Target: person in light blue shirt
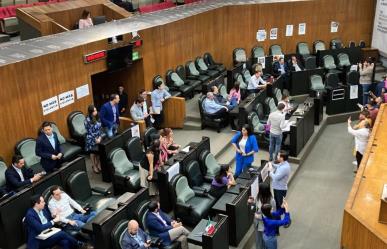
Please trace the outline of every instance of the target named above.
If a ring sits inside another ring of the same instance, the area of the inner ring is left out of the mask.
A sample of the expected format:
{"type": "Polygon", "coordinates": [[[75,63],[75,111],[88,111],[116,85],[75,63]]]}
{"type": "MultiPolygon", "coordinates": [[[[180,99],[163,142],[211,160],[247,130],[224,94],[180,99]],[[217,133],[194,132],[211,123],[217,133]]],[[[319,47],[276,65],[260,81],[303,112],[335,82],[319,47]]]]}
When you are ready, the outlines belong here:
{"type": "Polygon", "coordinates": [[[215,102],[215,98],[213,93],[212,92],[208,92],[205,99],[202,104],[203,105],[203,109],[206,114],[210,114],[215,118],[220,118],[226,115],[228,111],[228,108],[215,102]]]}
{"type": "Polygon", "coordinates": [[[167,98],[171,97],[170,93],[168,93],[164,88],[164,84],[159,81],[154,84],[154,89],[151,94],[152,110],[152,116],[154,119],[154,124],[153,124],[156,129],[160,129],[162,127],[160,127],[163,121],[164,116],[163,115],[163,103],[167,98]]]}
{"type": "Polygon", "coordinates": [[[285,151],[281,151],[278,155],[277,161],[270,167],[270,171],[269,176],[271,177],[272,181],[272,185],[274,193],[274,198],[276,202],[276,207],[278,211],[281,207],[283,199],[284,198],[286,197],[288,186],[288,182],[291,170],[290,165],[287,160],[288,160],[288,153],[285,151]]]}

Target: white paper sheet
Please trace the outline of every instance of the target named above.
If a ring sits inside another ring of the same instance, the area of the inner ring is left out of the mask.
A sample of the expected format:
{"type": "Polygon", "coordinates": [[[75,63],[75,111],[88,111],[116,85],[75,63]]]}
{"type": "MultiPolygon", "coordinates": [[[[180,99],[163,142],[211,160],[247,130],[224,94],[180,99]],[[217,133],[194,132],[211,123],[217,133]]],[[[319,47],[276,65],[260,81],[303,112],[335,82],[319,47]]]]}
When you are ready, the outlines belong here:
{"type": "Polygon", "coordinates": [[[70,91],[65,92],[58,95],[59,103],[59,107],[62,108],[71,104],[74,103],[74,90],[70,90],[70,91]]]}
{"type": "Polygon", "coordinates": [[[58,99],[57,96],[55,96],[41,102],[42,107],[43,115],[46,115],[55,111],[59,109],[58,99]]]}
{"type": "Polygon", "coordinates": [[[81,98],[89,95],[89,88],[88,84],[84,84],[86,85],[83,85],[79,87],[76,88],[76,91],[77,99],[80,99],[81,98]]]}
{"type": "Polygon", "coordinates": [[[279,28],[272,28],[270,31],[270,40],[276,40],[277,39],[278,29],[279,28]]]}
{"type": "Polygon", "coordinates": [[[286,36],[293,36],[293,25],[286,25],[286,36]]]}
{"type": "Polygon", "coordinates": [[[350,99],[357,99],[358,97],[358,85],[351,85],[350,88],[350,99]]]}
{"type": "Polygon", "coordinates": [[[137,125],[136,125],[132,127],[131,126],[131,131],[132,137],[139,137],[140,139],[140,131],[138,123],[137,125]]]}
{"type": "Polygon", "coordinates": [[[298,35],[305,35],[306,33],[306,23],[299,23],[298,31],[298,35]]]}
{"type": "Polygon", "coordinates": [[[171,166],[167,169],[168,175],[168,181],[170,182],[173,176],[177,175],[178,174],[179,174],[180,165],[179,162],[177,162],[171,166]]]}
{"type": "Polygon", "coordinates": [[[339,24],[338,22],[332,21],[331,22],[331,33],[335,33],[338,32],[339,24]]]}
{"type": "Polygon", "coordinates": [[[260,42],[265,41],[266,39],[266,30],[258,30],[256,36],[257,41],[260,42]]]}

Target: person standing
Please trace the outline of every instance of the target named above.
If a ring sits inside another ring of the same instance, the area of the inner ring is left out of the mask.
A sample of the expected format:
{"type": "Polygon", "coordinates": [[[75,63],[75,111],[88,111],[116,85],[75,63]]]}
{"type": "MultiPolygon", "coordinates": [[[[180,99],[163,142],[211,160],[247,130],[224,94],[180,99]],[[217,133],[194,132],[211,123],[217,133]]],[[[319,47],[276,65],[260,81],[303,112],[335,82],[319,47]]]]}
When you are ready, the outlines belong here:
{"type": "Polygon", "coordinates": [[[235,134],[231,141],[232,144],[236,151],[236,164],[235,177],[238,177],[245,168],[250,167],[254,159],[254,153],[257,153],[259,150],[257,141],[249,126],[250,125],[244,125],[241,130],[235,134]]]}
{"type": "Polygon", "coordinates": [[[6,169],[5,174],[6,183],[7,191],[16,191],[20,188],[31,185],[31,184],[40,180],[43,174],[39,173],[34,175],[32,169],[24,167],[25,163],[25,161],[22,156],[18,155],[14,155],[12,159],[12,165],[6,169]]]}
{"type": "Polygon", "coordinates": [[[282,130],[286,128],[285,115],[284,111],[285,107],[284,103],[279,103],[277,107],[277,111],[270,113],[267,123],[270,127],[270,134],[269,155],[269,161],[273,161],[273,158],[276,158],[278,153],[279,152],[281,148],[282,138],[282,130]]]}
{"type": "Polygon", "coordinates": [[[160,169],[165,163],[168,159],[168,155],[161,149],[161,144],[160,139],[155,139],[152,143],[150,147],[146,152],[146,156],[149,163],[145,165],[140,168],[140,178],[141,186],[149,188],[149,195],[152,196],[158,195],[158,188],[156,183],[157,177],[157,173],[160,169]]]}
{"type": "Polygon", "coordinates": [[[102,141],[102,137],[101,124],[98,120],[98,114],[97,110],[94,105],[89,105],[88,110],[88,115],[85,120],[84,123],[86,131],[85,150],[85,151],[90,153],[90,157],[92,166],[92,169],[94,173],[99,174],[101,171],[101,165],[98,150],[98,144],[102,141]]]}
{"type": "Polygon", "coordinates": [[[163,83],[159,81],[155,83],[154,88],[154,89],[151,94],[152,110],[152,114],[155,121],[154,122],[154,126],[156,129],[160,129],[163,122],[164,117],[163,110],[163,103],[167,98],[171,97],[170,93],[169,93],[164,89],[164,85],[163,83]]]}
{"type": "Polygon", "coordinates": [[[262,217],[262,206],[265,204],[270,204],[273,208],[273,210],[276,206],[275,201],[272,195],[269,184],[262,182],[259,185],[259,191],[257,196],[256,197],[250,196],[248,200],[248,204],[252,205],[251,209],[255,211],[254,218],[254,226],[256,241],[256,249],[265,249],[265,246],[263,240],[263,235],[264,227],[262,217]]]}
{"type": "Polygon", "coordinates": [[[362,64],[360,63],[358,64],[360,76],[359,81],[359,83],[362,88],[363,93],[363,97],[362,104],[365,105],[368,103],[368,99],[369,91],[371,87],[372,82],[372,78],[374,69],[374,64],[367,60],[362,64]]]}
{"type": "Polygon", "coordinates": [[[118,104],[120,101],[119,95],[117,94],[112,94],[110,97],[110,101],[106,102],[101,108],[100,113],[100,117],[102,125],[102,126],[105,130],[108,137],[111,138],[116,134],[118,129],[119,123],[119,113],[118,104]]]}
{"type": "Polygon", "coordinates": [[[61,160],[63,156],[62,150],[56,132],[53,132],[52,126],[50,122],[44,121],[41,127],[41,131],[36,141],[35,154],[41,158],[41,164],[44,170],[48,173],[54,172],[54,169],[59,168],[61,164],[61,160]]]}
{"type": "Polygon", "coordinates": [[[358,126],[356,130],[352,128],[351,122],[351,118],[349,116],[348,123],[348,133],[349,133],[355,137],[355,146],[356,154],[357,168],[359,168],[362,159],[367,146],[368,141],[370,133],[370,126],[369,122],[364,122],[360,125],[358,126]]]}
{"type": "Polygon", "coordinates": [[[270,163],[269,171],[270,171],[269,175],[272,180],[272,186],[274,194],[274,198],[276,203],[276,210],[279,210],[281,208],[283,199],[286,197],[287,193],[288,185],[288,181],[290,176],[291,170],[290,165],[288,162],[288,153],[285,151],[280,151],[278,155],[277,161],[274,164],[270,163]]]}
{"type": "Polygon", "coordinates": [[[128,96],[126,92],[125,93],[124,88],[121,84],[118,88],[118,93],[120,100],[118,104],[119,109],[120,113],[120,115],[124,115],[128,108],[128,96]]]}
{"type": "Polygon", "coordinates": [[[277,232],[280,226],[286,226],[290,224],[291,220],[287,202],[284,200],[282,205],[280,209],[277,209],[274,213],[272,209],[273,208],[271,204],[264,204],[262,207],[262,214],[263,214],[262,218],[264,226],[263,238],[264,244],[266,249],[277,249],[277,232]],[[281,218],[283,214],[285,216],[281,218]]]}

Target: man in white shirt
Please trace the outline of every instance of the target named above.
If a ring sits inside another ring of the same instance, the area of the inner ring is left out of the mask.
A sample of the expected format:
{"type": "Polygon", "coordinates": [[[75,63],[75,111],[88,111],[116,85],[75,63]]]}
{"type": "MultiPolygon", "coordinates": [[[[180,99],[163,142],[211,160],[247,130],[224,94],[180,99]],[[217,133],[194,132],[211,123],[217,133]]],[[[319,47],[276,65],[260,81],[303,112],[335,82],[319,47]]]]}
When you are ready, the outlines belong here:
{"type": "Polygon", "coordinates": [[[60,221],[69,225],[73,229],[80,230],[83,225],[88,222],[94,218],[96,214],[94,211],[87,214],[87,211],[83,209],[80,205],[64,192],[62,192],[59,186],[53,186],[50,190],[52,197],[49,201],[48,206],[51,213],[54,217],[59,215],[60,221]],[[75,211],[76,210],[80,213],[76,213],[75,211]]]}
{"type": "Polygon", "coordinates": [[[279,103],[277,107],[277,111],[270,113],[269,117],[268,118],[267,125],[270,125],[270,135],[269,156],[269,161],[273,161],[274,158],[277,158],[278,152],[279,152],[281,148],[282,138],[282,130],[286,128],[285,115],[285,113],[283,113],[285,106],[283,103],[279,103]]]}
{"type": "Polygon", "coordinates": [[[262,89],[266,88],[266,87],[268,83],[262,79],[262,71],[256,71],[256,73],[251,77],[247,88],[250,93],[256,93],[260,91],[262,89]]]}
{"type": "Polygon", "coordinates": [[[349,117],[348,122],[348,132],[354,136],[355,138],[355,146],[356,154],[357,168],[358,168],[360,164],[367,145],[370,133],[370,124],[367,122],[362,122],[362,124],[356,130],[352,128],[351,123],[351,117],[349,117]]]}

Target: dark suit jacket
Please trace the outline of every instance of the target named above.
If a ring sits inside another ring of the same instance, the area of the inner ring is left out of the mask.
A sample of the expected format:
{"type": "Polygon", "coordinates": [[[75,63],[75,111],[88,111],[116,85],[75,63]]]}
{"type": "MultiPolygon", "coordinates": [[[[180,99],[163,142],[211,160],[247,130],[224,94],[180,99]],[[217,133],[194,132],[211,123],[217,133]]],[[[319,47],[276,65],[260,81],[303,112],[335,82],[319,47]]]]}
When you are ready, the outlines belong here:
{"type": "MultiPolygon", "coordinates": [[[[290,69],[292,72],[296,71],[296,70],[291,61],[289,62],[290,68],[290,69]]],[[[304,70],[304,68],[298,60],[297,63],[297,64],[301,70],[304,70]]]]}
{"type": "Polygon", "coordinates": [[[30,169],[23,167],[21,170],[25,181],[21,181],[21,179],[19,175],[12,165],[5,171],[6,184],[8,192],[9,191],[15,191],[20,188],[31,184],[30,177],[31,179],[34,175],[32,169],[30,169]]]}
{"type": "Polygon", "coordinates": [[[120,113],[121,113],[122,108],[125,108],[126,109],[125,112],[128,108],[128,97],[127,93],[123,92],[123,93],[119,95],[120,99],[118,106],[120,113]]]}
{"type": "Polygon", "coordinates": [[[51,222],[50,221],[52,220],[50,212],[46,209],[43,210],[44,215],[46,218],[48,222],[46,224],[42,224],[40,219],[37,213],[33,208],[29,208],[26,214],[25,219],[25,223],[27,231],[28,236],[27,241],[27,248],[30,249],[38,249],[39,247],[39,240],[35,238],[38,235],[43,231],[53,226],[51,222]]]}
{"type": "MultiPolygon", "coordinates": [[[[143,245],[141,248],[139,244],[129,233],[127,229],[122,238],[121,245],[122,245],[122,249],[145,249],[145,247],[143,245]]],[[[138,230],[137,234],[144,243],[148,240],[150,240],[150,237],[140,228],[138,228],[138,230]]]]}
{"type": "Polygon", "coordinates": [[[163,245],[170,245],[171,243],[170,237],[168,231],[173,228],[171,225],[171,218],[160,210],[159,213],[162,218],[166,221],[167,225],[166,227],[163,222],[154,214],[152,212],[148,212],[146,218],[146,224],[148,228],[150,235],[153,236],[161,238],[163,245]]]}
{"type": "Polygon", "coordinates": [[[63,153],[56,133],[54,131],[53,134],[55,142],[55,150],[52,146],[46,135],[42,132],[41,132],[36,141],[36,147],[35,152],[37,156],[41,157],[41,164],[45,171],[48,173],[52,172],[54,168],[56,168],[60,166],[61,160],[52,160],[52,155],[56,155],[60,153],[63,153]]]}
{"type": "MultiPolygon", "coordinates": [[[[110,102],[111,101],[107,102],[101,107],[100,114],[100,119],[103,127],[111,128],[114,124],[113,119],[114,121],[114,114],[110,102]]],[[[118,125],[119,121],[119,114],[118,105],[113,106],[116,110],[116,122],[118,125]]]]}
{"type": "MultiPolygon", "coordinates": [[[[279,70],[280,68],[280,64],[277,60],[273,65],[273,72],[274,76],[278,77],[279,75],[280,77],[281,73],[279,70]]],[[[289,68],[287,64],[286,65],[286,61],[284,64],[285,74],[289,72],[289,68]]]]}

